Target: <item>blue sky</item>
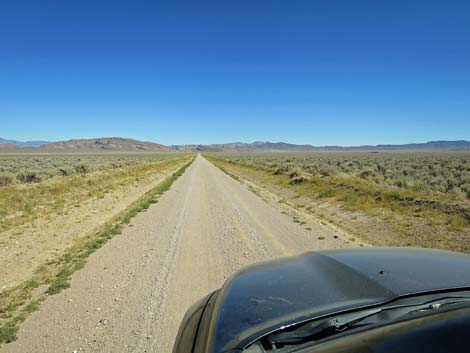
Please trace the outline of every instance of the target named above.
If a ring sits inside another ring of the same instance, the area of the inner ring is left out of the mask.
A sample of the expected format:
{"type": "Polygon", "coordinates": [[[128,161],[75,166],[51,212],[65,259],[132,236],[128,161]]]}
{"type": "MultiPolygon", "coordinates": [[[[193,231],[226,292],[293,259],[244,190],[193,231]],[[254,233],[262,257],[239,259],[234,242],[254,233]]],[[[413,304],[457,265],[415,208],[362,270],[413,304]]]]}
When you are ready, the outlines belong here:
{"type": "Polygon", "coordinates": [[[440,139],[470,139],[470,1],[360,1],[311,0],[267,1],[246,0],[228,1],[93,1],[83,0],[37,1],[5,0],[0,3],[0,137],[22,140],[56,140],[105,136],[125,136],[167,144],[266,140],[319,145],[347,145],[416,142],[440,139]]]}

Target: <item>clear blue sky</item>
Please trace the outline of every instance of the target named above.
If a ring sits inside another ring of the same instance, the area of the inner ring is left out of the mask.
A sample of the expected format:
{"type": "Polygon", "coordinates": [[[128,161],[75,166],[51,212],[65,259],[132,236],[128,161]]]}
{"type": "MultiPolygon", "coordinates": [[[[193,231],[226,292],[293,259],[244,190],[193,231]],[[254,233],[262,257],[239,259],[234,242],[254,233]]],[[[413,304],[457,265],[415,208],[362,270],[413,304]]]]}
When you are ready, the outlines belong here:
{"type": "Polygon", "coordinates": [[[334,0],[262,0],[174,1],[3,0],[0,4],[0,137],[22,140],[40,139],[53,140],[107,136],[123,136],[169,144],[265,140],[301,143],[347,145],[416,142],[439,139],[470,139],[470,1],[334,0]]]}

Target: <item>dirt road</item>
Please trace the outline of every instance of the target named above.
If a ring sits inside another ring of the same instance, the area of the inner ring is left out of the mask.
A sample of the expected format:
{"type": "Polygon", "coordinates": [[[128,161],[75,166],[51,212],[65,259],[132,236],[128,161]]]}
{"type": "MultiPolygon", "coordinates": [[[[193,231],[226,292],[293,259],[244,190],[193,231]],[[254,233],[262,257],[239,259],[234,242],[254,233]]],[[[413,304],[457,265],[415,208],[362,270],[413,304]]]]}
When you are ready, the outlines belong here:
{"type": "Polygon", "coordinates": [[[245,265],[270,258],[301,253],[306,251],[345,246],[347,235],[332,227],[277,202],[275,197],[263,192],[262,198],[252,191],[252,186],[234,180],[199,155],[191,166],[155,204],[135,218],[130,226],[90,257],[85,268],[73,275],[70,288],[50,298],[20,326],[18,340],[2,347],[2,352],[114,352],[170,352],[181,319],[188,306],[209,292],[221,286],[226,278],[245,265]]]}

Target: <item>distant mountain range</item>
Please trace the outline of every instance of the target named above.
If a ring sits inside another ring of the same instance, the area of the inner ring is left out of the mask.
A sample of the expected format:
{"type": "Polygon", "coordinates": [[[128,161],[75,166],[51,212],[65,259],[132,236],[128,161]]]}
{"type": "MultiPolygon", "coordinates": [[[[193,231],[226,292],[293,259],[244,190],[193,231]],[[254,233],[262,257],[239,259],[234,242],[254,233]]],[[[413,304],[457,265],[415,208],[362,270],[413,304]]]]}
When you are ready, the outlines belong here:
{"type": "Polygon", "coordinates": [[[303,145],[291,144],[283,142],[262,142],[258,141],[251,143],[243,143],[239,142],[222,144],[200,145],[183,145],[171,146],[172,149],[187,151],[187,150],[206,151],[257,151],[261,152],[278,151],[408,151],[433,151],[438,150],[453,151],[470,150],[470,141],[458,140],[460,141],[432,141],[424,143],[419,143],[395,145],[368,145],[347,147],[339,146],[323,146],[319,147],[307,144],[303,145]]]}
{"type": "Polygon", "coordinates": [[[196,152],[238,151],[243,152],[256,151],[260,152],[291,151],[406,151],[470,151],[470,141],[461,140],[455,141],[432,141],[424,143],[418,143],[395,145],[370,145],[346,147],[340,146],[323,146],[319,147],[307,144],[303,145],[291,144],[283,142],[264,142],[258,141],[251,143],[245,143],[239,142],[220,144],[198,145],[177,145],[167,146],[152,142],[145,142],[127,138],[112,137],[110,138],[78,139],[54,142],[40,141],[34,141],[22,142],[13,140],[9,140],[0,138],[0,151],[49,152],[87,152],[110,151],[173,151],[196,152]]]}
{"type": "Polygon", "coordinates": [[[5,144],[18,146],[23,147],[37,147],[46,144],[50,143],[49,142],[45,141],[28,141],[24,142],[13,140],[9,140],[1,138],[0,139],[0,145],[5,145],[5,144]]]}
{"type": "Polygon", "coordinates": [[[171,146],[172,149],[183,150],[213,151],[305,151],[314,150],[315,147],[308,145],[302,145],[290,144],[282,142],[276,142],[278,143],[256,141],[252,143],[247,143],[237,142],[221,144],[199,145],[181,145],[171,146]]]}

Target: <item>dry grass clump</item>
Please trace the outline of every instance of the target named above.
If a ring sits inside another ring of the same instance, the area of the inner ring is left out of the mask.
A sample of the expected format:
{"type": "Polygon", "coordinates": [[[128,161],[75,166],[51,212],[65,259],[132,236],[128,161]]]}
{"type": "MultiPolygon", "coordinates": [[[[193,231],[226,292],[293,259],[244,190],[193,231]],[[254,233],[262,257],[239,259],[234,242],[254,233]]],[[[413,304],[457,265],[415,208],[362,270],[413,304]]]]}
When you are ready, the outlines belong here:
{"type": "MultiPolygon", "coordinates": [[[[310,180],[310,178],[307,173],[298,168],[295,168],[295,169],[291,171],[288,173],[290,180],[289,182],[291,185],[300,184],[309,180],[310,180]]],[[[276,175],[280,175],[275,173],[278,171],[277,170],[276,171],[276,172],[272,174],[276,175]]]]}

